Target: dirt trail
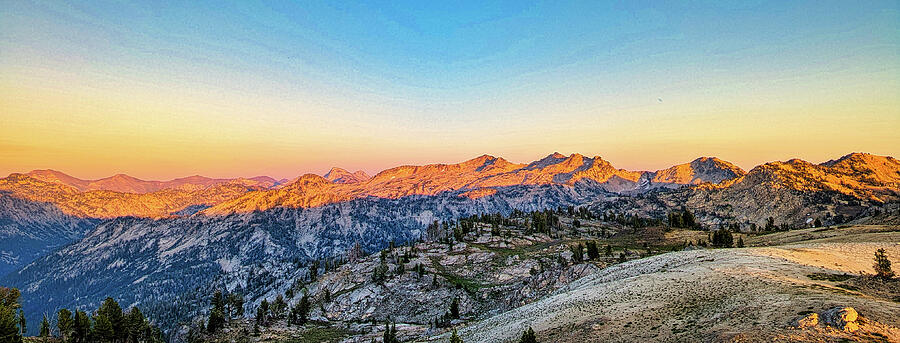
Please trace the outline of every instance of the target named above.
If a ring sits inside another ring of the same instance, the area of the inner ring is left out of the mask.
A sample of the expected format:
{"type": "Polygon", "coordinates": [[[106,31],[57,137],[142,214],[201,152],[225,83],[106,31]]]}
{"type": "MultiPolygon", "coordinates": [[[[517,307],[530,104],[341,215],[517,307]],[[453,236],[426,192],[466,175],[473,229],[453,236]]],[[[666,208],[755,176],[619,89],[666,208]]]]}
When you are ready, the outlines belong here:
{"type": "Polygon", "coordinates": [[[530,325],[537,331],[539,340],[558,342],[599,342],[612,341],[641,342],[749,341],[826,341],[842,339],[869,341],[900,341],[900,303],[841,288],[835,282],[809,279],[809,275],[815,273],[872,273],[872,257],[876,249],[885,248],[896,265],[900,265],[900,232],[864,232],[824,238],[811,236],[812,241],[779,246],[675,252],[616,265],[581,279],[539,301],[473,324],[458,331],[465,342],[512,342],[530,325]],[[869,322],[854,334],[822,330],[803,331],[791,327],[791,322],[806,313],[822,311],[834,306],[850,306],[856,308],[869,322]]]}

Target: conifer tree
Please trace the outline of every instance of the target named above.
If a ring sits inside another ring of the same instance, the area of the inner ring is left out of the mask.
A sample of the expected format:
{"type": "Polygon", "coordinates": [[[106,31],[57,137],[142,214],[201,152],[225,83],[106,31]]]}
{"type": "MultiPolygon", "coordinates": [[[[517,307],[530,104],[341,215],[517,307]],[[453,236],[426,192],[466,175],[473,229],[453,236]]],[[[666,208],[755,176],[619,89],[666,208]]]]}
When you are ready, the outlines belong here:
{"type": "Polygon", "coordinates": [[[244,313],[244,301],[243,296],[239,293],[230,293],[228,296],[228,302],[230,310],[230,316],[242,317],[244,313]]]}
{"type": "Polygon", "coordinates": [[[396,335],[396,324],[389,322],[385,322],[385,329],[383,334],[383,338],[382,342],[385,343],[400,343],[400,342],[396,335]]]}
{"type": "Polygon", "coordinates": [[[588,241],[590,242],[586,242],[587,253],[588,257],[589,260],[593,260],[599,258],[599,251],[598,247],[597,242],[593,241],[588,241]]]}
{"type": "Polygon", "coordinates": [[[683,227],[686,228],[693,228],[697,227],[697,223],[696,223],[694,215],[686,209],[685,208],[682,214],[683,227]]]}
{"type": "Polygon", "coordinates": [[[25,335],[27,331],[27,327],[26,318],[24,312],[24,310],[20,308],[18,314],[18,318],[20,333],[23,337],[25,335]]]}
{"type": "Polygon", "coordinates": [[[225,322],[224,313],[224,300],[221,291],[217,290],[214,294],[211,300],[211,308],[206,328],[208,332],[213,333],[224,327],[225,322]]]}
{"type": "Polygon", "coordinates": [[[285,318],[287,310],[287,304],[284,300],[283,296],[279,294],[274,302],[270,304],[270,316],[275,320],[279,320],[285,318]]]}
{"type": "Polygon", "coordinates": [[[302,325],[307,322],[310,309],[310,304],[308,295],[304,291],[304,293],[300,300],[291,310],[289,318],[289,324],[302,325]]]}
{"type": "Polygon", "coordinates": [[[570,246],[570,249],[573,255],[572,258],[574,263],[578,264],[583,262],[583,257],[584,249],[583,245],[579,243],[579,244],[574,245],[570,246]]]}
{"type": "Polygon", "coordinates": [[[519,342],[522,343],[537,343],[535,333],[531,327],[530,327],[524,331],[519,342]]]}
{"type": "Polygon", "coordinates": [[[318,260],[313,260],[309,267],[309,272],[310,282],[315,282],[317,279],[318,275],[318,271],[320,263],[320,261],[318,260]]]}
{"type": "Polygon", "coordinates": [[[12,307],[13,303],[4,302],[0,304],[0,337],[5,342],[15,342],[17,343],[22,341],[19,328],[17,327],[18,321],[17,316],[15,311],[12,307]]]}
{"type": "Polygon", "coordinates": [[[733,243],[733,237],[730,231],[723,228],[714,231],[711,235],[711,242],[714,247],[723,247],[728,248],[732,247],[733,243]]]}
{"type": "Polygon", "coordinates": [[[745,247],[744,242],[742,238],[743,237],[739,237],[736,246],[738,248],[743,248],[745,247]]]}
{"type": "Polygon", "coordinates": [[[148,327],[144,316],[142,312],[136,307],[132,307],[125,319],[126,340],[131,341],[137,342],[140,337],[144,336],[144,333],[148,327]]]}
{"type": "Polygon", "coordinates": [[[891,266],[891,262],[887,257],[885,249],[881,248],[875,252],[874,263],[874,268],[877,277],[888,280],[893,278],[895,274],[894,273],[891,266]]]}
{"type": "Polygon", "coordinates": [[[87,342],[93,330],[91,321],[89,317],[86,312],[80,310],[76,310],[74,321],[73,332],[72,336],[74,342],[79,343],[87,342]]]}
{"type": "Polygon", "coordinates": [[[451,302],[449,308],[450,317],[454,319],[459,319],[460,317],[459,308],[459,304],[457,298],[454,297],[451,302]]]}
{"type": "Polygon", "coordinates": [[[459,337],[456,329],[453,329],[452,333],[450,337],[450,343],[463,343],[463,340],[459,337]]]}
{"type": "Polygon", "coordinates": [[[768,217],[766,221],[765,230],[768,231],[772,231],[777,229],[777,228],[774,223],[775,222],[773,217],[768,217]]]}
{"type": "Polygon", "coordinates": [[[124,322],[124,318],[122,310],[118,303],[112,297],[107,297],[98,309],[97,312],[99,316],[105,317],[109,322],[112,333],[111,340],[114,340],[118,338],[124,338],[124,331],[123,326],[124,322]]]}
{"type": "Polygon", "coordinates": [[[101,341],[106,342],[111,342],[116,339],[116,335],[111,322],[106,314],[98,314],[95,320],[94,328],[91,336],[101,341]]]}
{"type": "Polygon", "coordinates": [[[63,341],[67,341],[72,335],[74,327],[74,320],[72,317],[72,313],[68,309],[62,308],[57,313],[57,327],[60,335],[63,341]]]}
{"type": "Polygon", "coordinates": [[[44,314],[41,324],[39,333],[39,337],[49,337],[50,335],[50,324],[46,316],[44,314]]]}
{"type": "Polygon", "coordinates": [[[257,308],[256,319],[257,324],[264,326],[268,326],[268,316],[269,306],[268,302],[265,298],[257,308]]]}

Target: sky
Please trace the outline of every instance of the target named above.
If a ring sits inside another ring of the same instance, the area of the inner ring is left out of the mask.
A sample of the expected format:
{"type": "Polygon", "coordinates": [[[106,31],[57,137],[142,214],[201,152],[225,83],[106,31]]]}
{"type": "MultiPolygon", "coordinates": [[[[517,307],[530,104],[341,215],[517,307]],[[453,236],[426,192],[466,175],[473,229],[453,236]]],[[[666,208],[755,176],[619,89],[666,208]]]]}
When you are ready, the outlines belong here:
{"type": "Polygon", "coordinates": [[[598,155],[622,169],[657,170],[702,156],[716,156],[748,169],[766,161],[800,158],[819,163],[855,151],[900,157],[900,2],[894,1],[552,1],[218,2],[188,1],[96,1],[0,1],[0,174],[50,168],[83,178],[98,178],[121,173],[147,179],[166,179],[195,174],[217,177],[268,175],[289,178],[308,172],[324,174],[332,165],[371,173],[402,164],[455,163],[486,154],[526,163],[555,152],[598,155]]]}

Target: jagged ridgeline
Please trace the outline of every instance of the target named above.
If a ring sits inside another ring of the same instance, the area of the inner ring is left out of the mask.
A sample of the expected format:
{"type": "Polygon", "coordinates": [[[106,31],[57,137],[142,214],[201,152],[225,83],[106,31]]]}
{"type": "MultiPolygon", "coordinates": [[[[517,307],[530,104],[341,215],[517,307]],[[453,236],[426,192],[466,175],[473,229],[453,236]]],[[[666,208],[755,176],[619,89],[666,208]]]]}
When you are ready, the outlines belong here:
{"type": "Polygon", "coordinates": [[[22,289],[22,302],[32,319],[60,308],[94,308],[109,295],[127,306],[138,305],[163,328],[172,328],[203,309],[210,289],[221,287],[251,296],[284,292],[296,278],[307,274],[309,260],[341,256],[357,244],[366,252],[375,252],[389,245],[422,238],[428,225],[436,220],[450,221],[469,215],[579,206],[593,213],[615,212],[623,216],[620,225],[669,222],[671,212],[689,210],[697,227],[711,229],[726,225],[742,232],[771,227],[788,228],[853,221],[898,222],[897,201],[900,196],[900,162],[892,158],[857,153],[818,165],[798,160],[764,164],[746,172],[728,162],[709,157],[654,172],[620,170],[598,157],[554,154],[528,164],[518,164],[487,155],[461,163],[396,167],[371,176],[334,169],[324,177],[308,174],[291,181],[195,179],[191,182],[149,183],[118,177],[105,182],[71,180],[57,174],[15,174],[0,180],[0,198],[8,207],[0,211],[0,226],[4,239],[0,249],[8,270],[18,269],[1,277],[0,284],[22,289]]]}
{"type": "Polygon", "coordinates": [[[94,306],[107,296],[113,296],[124,304],[140,304],[150,318],[160,321],[160,327],[169,328],[203,308],[210,285],[226,283],[229,289],[237,289],[246,294],[257,294],[290,286],[291,281],[307,272],[298,264],[313,259],[342,255],[358,242],[366,252],[381,250],[392,242],[400,243],[421,238],[430,222],[483,213],[508,213],[515,209],[539,209],[581,203],[606,193],[592,188],[578,189],[556,185],[506,187],[495,196],[472,199],[452,193],[435,196],[413,196],[397,199],[367,198],[309,208],[273,208],[268,210],[217,216],[196,216],[164,219],[118,218],[105,221],[80,240],[36,261],[22,269],[3,278],[2,284],[23,288],[22,303],[30,312],[41,313],[61,307],[94,306]]]}

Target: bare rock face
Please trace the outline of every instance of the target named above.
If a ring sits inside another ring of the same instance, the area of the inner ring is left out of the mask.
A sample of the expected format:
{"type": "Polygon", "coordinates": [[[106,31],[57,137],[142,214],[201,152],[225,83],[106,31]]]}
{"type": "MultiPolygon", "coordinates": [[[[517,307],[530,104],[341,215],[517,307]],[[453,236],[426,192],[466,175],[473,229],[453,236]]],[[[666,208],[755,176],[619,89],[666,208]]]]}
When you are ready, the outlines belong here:
{"type": "Polygon", "coordinates": [[[794,324],[794,326],[797,328],[803,329],[817,326],[819,322],[819,313],[811,313],[799,319],[798,318],[794,324]]]}
{"type": "Polygon", "coordinates": [[[822,317],[825,324],[848,332],[853,332],[860,328],[856,321],[858,320],[859,316],[856,310],[851,307],[834,307],[823,312],[822,317]]]}

